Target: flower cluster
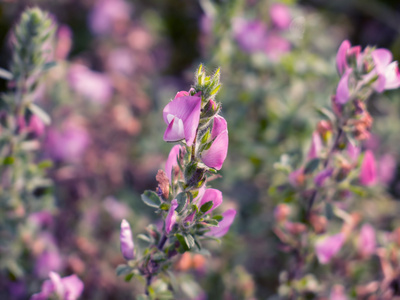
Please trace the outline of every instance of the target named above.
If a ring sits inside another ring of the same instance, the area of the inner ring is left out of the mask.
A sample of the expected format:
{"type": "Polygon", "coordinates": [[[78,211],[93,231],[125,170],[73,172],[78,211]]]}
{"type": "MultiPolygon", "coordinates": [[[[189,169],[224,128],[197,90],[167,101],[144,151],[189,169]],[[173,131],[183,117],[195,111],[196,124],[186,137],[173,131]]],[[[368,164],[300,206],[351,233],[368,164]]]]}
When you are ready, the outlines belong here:
{"type": "Polygon", "coordinates": [[[181,142],[172,148],[165,165],[165,171],[160,169],[156,177],[159,184],[156,192],[147,191],[141,196],[144,203],[154,208],[164,221],[162,227],[150,226],[148,235],[140,235],[141,239],[149,243],[148,249],[140,255],[136,254],[130,225],[126,220],[122,220],[120,239],[121,251],[128,264],[119,266],[116,273],[126,275],[128,280],[134,276],[145,276],[147,283],[146,294],[155,297],[155,290],[151,286],[152,277],[167,270],[171,263],[170,259],[179,253],[183,253],[187,251],[198,251],[202,249],[201,240],[220,238],[226,234],[234,220],[236,213],[235,209],[229,209],[220,215],[214,213],[224,200],[221,191],[207,187],[207,179],[221,169],[228,152],[228,135],[227,122],[220,114],[221,104],[215,101],[215,97],[220,87],[220,73],[218,69],[212,76],[207,76],[201,64],[197,72],[194,86],[188,91],[178,92],[174,99],[167,104],[163,111],[163,118],[167,126],[164,135],[164,140],[168,142],[181,142]]]}

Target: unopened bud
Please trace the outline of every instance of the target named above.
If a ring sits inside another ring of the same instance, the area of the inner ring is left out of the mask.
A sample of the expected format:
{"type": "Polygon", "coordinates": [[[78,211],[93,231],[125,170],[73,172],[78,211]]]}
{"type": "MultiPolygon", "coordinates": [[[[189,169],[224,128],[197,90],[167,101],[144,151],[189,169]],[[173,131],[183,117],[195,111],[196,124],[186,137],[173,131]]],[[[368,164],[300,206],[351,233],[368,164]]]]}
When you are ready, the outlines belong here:
{"type": "Polygon", "coordinates": [[[280,204],[276,206],[274,210],[274,217],[277,222],[281,222],[286,221],[287,218],[290,214],[290,207],[286,204],[280,204]]]}

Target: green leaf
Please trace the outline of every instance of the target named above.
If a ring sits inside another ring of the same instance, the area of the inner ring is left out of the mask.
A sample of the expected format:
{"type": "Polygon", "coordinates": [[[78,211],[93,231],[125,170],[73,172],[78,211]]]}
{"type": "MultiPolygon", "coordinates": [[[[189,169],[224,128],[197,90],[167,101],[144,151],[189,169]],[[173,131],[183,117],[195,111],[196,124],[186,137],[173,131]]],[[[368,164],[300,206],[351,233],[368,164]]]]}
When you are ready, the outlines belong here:
{"type": "Polygon", "coordinates": [[[169,210],[170,206],[168,203],[162,203],[159,208],[162,210],[167,211],[169,210]]]}
{"type": "Polygon", "coordinates": [[[137,238],[144,241],[148,243],[151,243],[151,239],[147,236],[143,234],[139,234],[138,236],[137,234],[137,238]]]}
{"type": "Polygon", "coordinates": [[[152,191],[148,190],[146,190],[141,196],[142,201],[148,206],[157,208],[161,205],[161,201],[156,193],[152,191]]]}
{"type": "Polygon", "coordinates": [[[336,117],[333,112],[326,108],[322,107],[320,108],[316,108],[317,112],[323,117],[329,120],[333,123],[336,121],[336,117]]]}
{"type": "Polygon", "coordinates": [[[190,249],[194,247],[195,245],[195,241],[192,235],[189,234],[185,236],[186,241],[190,249]]]}
{"type": "Polygon", "coordinates": [[[15,158],[11,156],[7,156],[9,157],[5,157],[3,161],[3,164],[6,165],[11,165],[15,162],[15,158]]]}
{"type": "Polygon", "coordinates": [[[133,278],[134,274],[135,273],[131,273],[127,275],[126,274],[125,281],[128,282],[133,278]]]}
{"type": "Polygon", "coordinates": [[[186,203],[187,197],[186,192],[182,192],[178,194],[176,198],[177,202],[178,202],[178,206],[176,210],[179,214],[181,212],[184,207],[186,203]]]}
{"type": "Polygon", "coordinates": [[[4,69],[0,68],[0,78],[2,78],[6,80],[12,80],[13,78],[13,74],[10,72],[4,69]]]}
{"type": "Polygon", "coordinates": [[[183,249],[186,251],[190,250],[189,246],[186,240],[185,236],[181,235],[182,234],[177,234],[175,235],[183,249]]]}
{"type": "Polygon", "coordinates": [[[204,213],[208,211],[212,208],[214,203],[212,202],[214,201],[209,201],[207,202],[201,206],[200,210],[203,214],[204,213]]]}
{"type": "Polygon", "coordinates": [[[313,172],[318,168],[320,161],[320,159],[316,158],[314,159],[313,159],[309,162],[308,163],[305,168],[304,173],[305,174],[309,174],[313,172]]]}
{"type": "Polygon", "coordinates": [[[208,219],[203,221],[205,222],[205,223],[210,226],[214,227],[218,227],[219,223],[217,220],[213,219],[208,219]]]}
{"type": "Polygon", "coordinates": [[[119,276],[123,275],[127,275],[132,272],[132,268],[127,265],[123,264],[119,265],[118,265],[116,269],[116,275],[119,276]]]}
{"type": "Polygon", "coordinates": [[[38,167],[41,169],[47,169],[52,167],[53,166],[53,162],[50,160],[45,160],[41,161],[38,165],[38,167]]]}
{"type": "Polygon", "coordinates": [[[51,119],[49,115],[41,108],[35,104],[34,103],[30,103],[28,107],[31,112],[37,116],[47,125],[48,125],[51,123],[51,119]]]}
{"type": "Polygon", "coordinates": [[[223,220],[223,216],[221,215],[216,215],[211,218],[214,219],[218,221],[219,222],[223,220]]]}

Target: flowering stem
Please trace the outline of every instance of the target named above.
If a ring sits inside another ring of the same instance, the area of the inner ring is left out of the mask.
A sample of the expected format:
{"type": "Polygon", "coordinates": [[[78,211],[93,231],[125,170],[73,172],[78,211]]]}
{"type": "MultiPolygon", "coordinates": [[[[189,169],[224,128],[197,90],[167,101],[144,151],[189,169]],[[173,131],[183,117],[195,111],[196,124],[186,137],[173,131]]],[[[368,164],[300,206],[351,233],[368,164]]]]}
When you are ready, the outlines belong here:
{"type": "MultiPolygon", "coordinates": [[[[165,233],[164,232],[157,247],[158,250],[162,251],[163,247],[164,247],[167,240],[167,237],[165,233]]],[[[149,295],[149,287],[150,287],[153,275],[154,274],[148,274],[146,278],[146,285],[145,294],[148,295],[149,295]]]]}
{"type": "MultiPolygon", "coordinates": [[[[339,127],[337,136],[333,145],[329,152],[327,157],[323,165],[323,167],[325,170],[328,165],[330,160],[330,158],[333,153],[337,148],[341,137],[343,133],[343,129],[340,127],[339,127]]],[[[318,191],[315,189],[312,194],[308,203],[307,212],[307,220],[311,219],[310,218],[311,210],[317,196],[318,191]]]]}

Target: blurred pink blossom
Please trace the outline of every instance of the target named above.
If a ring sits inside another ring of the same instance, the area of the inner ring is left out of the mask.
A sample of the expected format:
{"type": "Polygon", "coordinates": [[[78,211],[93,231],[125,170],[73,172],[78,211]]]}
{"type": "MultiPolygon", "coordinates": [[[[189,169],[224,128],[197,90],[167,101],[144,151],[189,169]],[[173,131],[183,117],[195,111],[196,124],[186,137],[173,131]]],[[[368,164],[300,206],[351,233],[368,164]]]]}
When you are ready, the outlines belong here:
{"type": "Polygon", "coordinates": [[[324,184],[325,180],[332,176],[334,169],[332,168],[328,168],[320,172],[315,176],[314,181],[315,184],[320,187],[324,184]]]}
{"type": "Polygon", "coordinates": [[[372,151],[368,150],[365,153],[363,161],[361,167],[359,180],[362,185],[368,186],[372,185],[376,183],[377,175],[375,159],[373,154],[372,151]]]}
{"type": "Polygon", "coordinates": [[[65,60],[67,57],[69,53],[72,46],[72,32],[70,28],[66,25],[61,25],[58,30],[57,35],[57,42],[55,52],[55,58],[59,60],[65,60]]]}
{"type": "Polygon", "coordinates": [[[388,184],[392,181],[395,175],[396,170],[397,166],[397,162],[395,158],[391,155],[389,154],[385,154],[379,159],[378,164],[378,174],[379,180],[381,183],[388,184]]]}
{"type": "Polygon", "coordinates": [[[263,49],[264,45],[265,38],[267,33],[267,29],[264,23],[260,21],[256,20],[248,20],[241,18],[237,18],[233,20],[233,34],[235,39],[238,43],[240,48],[244,51],[250,53],[254,53],[263,49]]]}
{"type": "Polygon", "coordinates": [[[89,16],[89,26],[93,33],[100,35],[109,33],[112,31],[114,23],[120,20],[125,21],[129,20],[132,10],[132,8],[130,4],[123,0],[97,0],[95,5],[89,16]]]}
{"type": "Polygon", "coordinates": [[[291,46],[290,42],[286,39],[276,32],[271,31],[269,32],[268,32],[264,40],[264,50],[269,59],[273,61],[278,61],[282,56],[282,55],[286,54],[290,52],[291,46]]]}
{"type": "Polygon", "coordinates": [[[345,291],[343,286],[341,285],[336,285],[332,287],[331,292],[329,298],[329,300],[346,300],[348,299],[346,295],[345,296],[345,291]]]}
{"type": "Polygon", "coordinates": [[[171,201],[171,206],[167,215],[165,222],[165,229],[167,234],[169,234],[173,227],[176,222],[177,215],[176,211],[175,211],[178,206],[178,203],[176,199],[175,199],[171,201]]]}
{"type": "Polygon", "coordinates": [[[287,29],[289,26],[291,22],[291,15],[289,9],[285,4],[279,3],[275,3],[271,5],[270,10],[270,15],[272,22],[277,28],[282,29],[287,29]]]}
{"type": "Polygon", "coordinates": [[[52,248],[44,251],[36,258],[35,267],[35,274],[41,278],[46,278],[50,271],[54,271],[57,272],[61,270],[64,266],[64,262],[62,257],[60,254],[58,248],[52,247],[52,248]]]}
{"type": "Polygon", "coordinates": [[[110,196],[111,197],[108,197],[104,200],[103,205],[105,209],[115,220],[119,220],[127,218],[129,216],[130,210],[129,208],[126,204],[119,201],[115,198],[110,196]]]}
{"type": "Polygon", "coordinates": [[[354,58],[356,62],[360,58],[361,48],[362,47],[358,46],[351,47],[350,41],[346,40],[344,41],[343,41],[338,50],[336,58],[336,62],[337,68],[339,75],[343,75],[347,70],[349,67],[349,59],[354,58]]]}
{"type": "Polygon", "coordinates": [[[345,240],[344,234],[342,233],[338,233],[338,234],[331,236],[321,238],[316,242],[315,246],[315,250],[318,260],[321,264],[328,264],[331,259],[334,256],[338,253],[342,246],[345,240]]]}
{"type": "Polygon", "coordinates": [[[318,158],[322,149],[323,146],[321,138],[318,132],[315,131],[314,133],[313,131],[311,145],[309,150],[307,158],[311,160],[311,159],[318,158]]]}
{"type": "Polygon", "coordinates": [[[375,253],[376,245],[375,229],[369,224],[364,224],[361,229],[360,232],[358,243],[358,251],[362,256],[367,257],[375,253]]]}
{"type": "Polygon", "coordinates": [[[348,142],[346,150],[347,150],[347,153],[352,162],[358,161],[357,160],[361,151],[360,147],[354,145],[350,142],[348,142]]]}
{"type": "Polygon", "coordinates": [[[392,62],[393,57],[390,51],[386,49],[376,49],[371,54],[375,65],[374,72],[378,76],[378,80],[375,82],[374,87],[377,92],[382,92],[389,89],[397,89],[400,85],[400,74],[397,61],[392,62]]]}
{"type": "Polygon", "coordinates": [[[178,162],[177,162],[180,151],[184,150],[183,149],[181,145],[175,145],[171,150],[169,154],[168,158],[166,162],[165,167],[166,174],[171,184],[172,177],[171,174],[175,167],[178,166],[178,162]]]}
{"type": "Polygon", "coordinates": [[[75,64],[70,67],[68,74],[68,78],[71,88],[81,95],[89,100],[99,104],[105,104],[111,99],[113,90],[111,81],[108,76],[98,72],[95,72],[83,65],[75,64]]]}
{"type": "Polygon", "coordinates": [[[352,68],[348,68],[343,75],[339,82],[336,92],[336,98],[335,96],[336,103],[343,105],[347,103],[350,99],[349,79],[351,74],[352,74],[352,68]]]}
{"type": "Polygon", "coordinates": [[[108,65],[110,69],[116,72],[117,72],[125,74],[130,74],[134,71],[135,65],[134,60],[132,54],[129,49],[123,48],[117,48],[110,52],[108,58],[108,65]]]}

